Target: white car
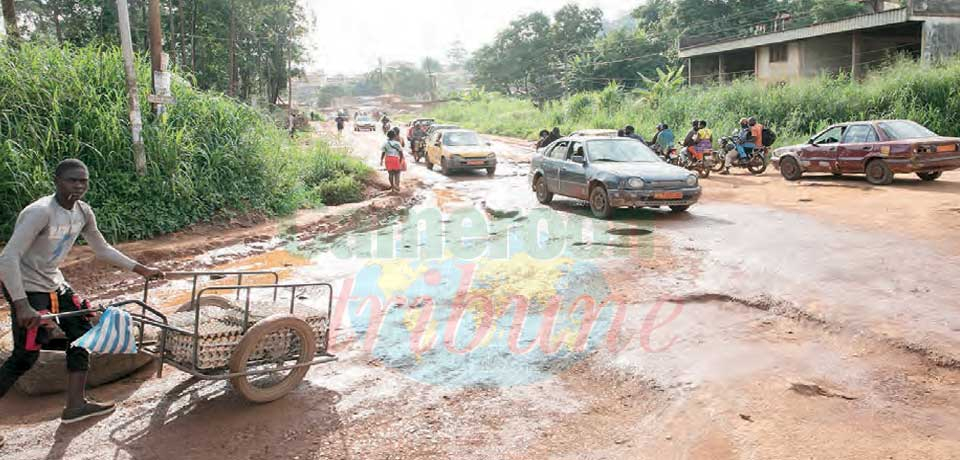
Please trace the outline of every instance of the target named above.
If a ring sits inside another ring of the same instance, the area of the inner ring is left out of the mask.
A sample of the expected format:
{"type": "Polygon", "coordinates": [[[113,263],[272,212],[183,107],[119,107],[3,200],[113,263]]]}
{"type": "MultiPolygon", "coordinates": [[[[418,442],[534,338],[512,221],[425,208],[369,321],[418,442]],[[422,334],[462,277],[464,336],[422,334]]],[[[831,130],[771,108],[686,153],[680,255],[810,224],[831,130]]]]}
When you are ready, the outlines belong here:
{"type": "Polygon", "coordinates": [[[363,130],[376,131],[376,123],[371,117],[367,116],[359,116],[354,123],[354,131],[359,131],[363,130]]]}

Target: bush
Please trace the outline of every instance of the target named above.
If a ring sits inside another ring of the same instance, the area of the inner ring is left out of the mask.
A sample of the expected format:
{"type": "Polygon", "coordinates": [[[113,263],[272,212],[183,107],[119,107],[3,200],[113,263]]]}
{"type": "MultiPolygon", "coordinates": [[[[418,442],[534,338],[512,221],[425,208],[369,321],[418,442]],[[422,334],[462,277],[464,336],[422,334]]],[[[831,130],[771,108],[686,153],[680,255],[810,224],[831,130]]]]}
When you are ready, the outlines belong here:
{"type": "MultiPolygon", "coordinates": [[[[8,238],[19,211],[37,197],[53,192],[52,175],[54,166],[64,158],[77,157],[90,166],[91,188],[86,200],[98,211],[100,229],[112,240],[143,238],[173,231],[224,212],[260,211],[272,214],[285,213],[314,203],[312,189],[324,180],[311,178],[308,186],[301,165],[329,153],[329,147],[305,151],[274,126],[269,116],[223,96],[194,90],[175,78],[172,90],[177,101],[161,119],[148,114],[146,98],[150,67],[143,59],[137,63],[141,105],[144,109],[144,138],[149,168],[144,176],[135,175],[122,61],[119,49],[91,47],[81,48],[24,44],[17,50],[0,45],[0,192],[0,240],[8,238]]],[[[360,167],[335,159],[345,166],[344,175],[363,173],[360,167]]]]}
{"type": "Polygon", "coordinates": [[[540,129],[557,126],[564,132],[589,128],[618,128],[632,123],[648,138],[658,123],[665,122],[678,131],[684,131],[692,119],[707,119],[717,136],[735,129],[740,117],[753,115],[779,133],[778,145],[807,139],[813,133],[832,123],[843,121],[885,118],[913,119],[942,135],[960,136],[960,126],[951,117],[960,111],[960,59],[937,65],[924,65],[906,59],[895,61],[871,74],[862,82],[853,81],[848,75],[824,76],[793,82],[782,87],[762,84],[751,80],[742,80],[727,85],[686,87],[660,95],[655,108],[638,93],[617,102],[610,87],[602,92],[577,94],[538,110],[527,101],[497,96],[474,102],[457,102],[438,107],[430,113],[433,117],[490,133],[534,139],[540,129]]]}

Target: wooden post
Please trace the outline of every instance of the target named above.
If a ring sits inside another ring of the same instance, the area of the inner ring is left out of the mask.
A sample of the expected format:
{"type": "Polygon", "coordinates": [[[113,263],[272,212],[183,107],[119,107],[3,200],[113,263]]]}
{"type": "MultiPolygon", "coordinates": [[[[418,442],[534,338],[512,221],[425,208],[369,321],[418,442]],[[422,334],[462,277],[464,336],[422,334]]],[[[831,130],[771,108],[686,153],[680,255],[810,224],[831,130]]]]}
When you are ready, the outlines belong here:
{"type": "MultiPolygon", "coordinates": [[[[168,5],[169,23],[168,28],[171,47],[171,51],[170,58],[172,63],[172,67],[175,67],[178,63],[176,53],[176,28],[175,19],[176,15],[173,1],[171,0],[168,5]]],[[[182,66],[186,65],[182,62],[178,62],[182,66]]]]}
{"type": "Polygon", "coordinates": [[[858,80],[861,76],[860,66],[861,42],[861,36],[859,31],[852,31],[852,42],[851,65],[851,78],[854,80],[858,80]]]}
{"type": "Polygon", "coordinates": [[[135,169],[140,176],[146,173],[146,159],[143,141],[141,136],[142,126],[142,121],[138,99],[137,80],[130,28],[128,5],[126,0],[117,0],[118,15],[121,43],[121,48],[124,64],[128,97],[130,124],[134,154],[135,169]]]}
{"type": "MultiPolygon", "coordinates": [[[[163,51],[160,10],[160,0],[150,0],[148,13],[149,21],[150,50],[152,74],[152,94],[159,94],[157,86],[157,74],[163,71],[162,60],[163,51]]],[[[158,113],[158,104],[151,104],[154,113],[158,113]]]]}
{"type": "Polygon", "coordinates": [[[693,85],[692,63],[692,58],[687,58],[686,60],[686,64],[688,76],[688,85],[691,86],[693,85]]]}
{"type": "Polygon", "coordinates": [[[725,82],[725,68],[724,57],[722,53],[718,55],[718,79],[721,84],[725,82]]]}

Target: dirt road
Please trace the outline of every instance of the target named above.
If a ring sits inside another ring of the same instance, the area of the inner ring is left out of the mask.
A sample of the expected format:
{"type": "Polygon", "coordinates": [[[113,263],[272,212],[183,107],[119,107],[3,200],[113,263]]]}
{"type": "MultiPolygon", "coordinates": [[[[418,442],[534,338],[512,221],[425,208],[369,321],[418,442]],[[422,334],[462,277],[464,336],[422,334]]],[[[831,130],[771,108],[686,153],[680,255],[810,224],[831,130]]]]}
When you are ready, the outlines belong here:
{"type": "MultiPolygon", "coordinates": [[[[447,177],[412,163],[403,181],[418,203],[375,226],[343,234],[304,229],[280,244],[256,251],[244,242],[198,255],[194,260],[222,267],[278,269],[285,280],[331,280],[336,284],[334,349],[341,361],[312,369],[299,390],[268,406],[247,404],[224,383],[195,383],[173,370],[160,380],[144,373],[93,392],[122,401],[117,415],[80,426],[59,426],[59,397],[27,398],[15,395],[0,402],[0,426],[7,439],[3,459],[68,458],[397,459],[468,458],[493,459],[955,459],[960,451],[960,330],[958,245],[952,235],[960,225],[954,197],[960,192],[960,174],[947,174],[935,184],[904,179],[877,189],[858,179],[815,178],[789,184],[773,174],[705,179],[703,201],[683,216],[654,210],[620,211],[611,222],[596,222],[582,203],[560,199],[549,207],[539,205],[527,185],[527,152],[520,143],[496,139],[501,162],[494,177],[471,171],[447,177]]],[[[339,141],[376,166],[382,134],[346,132],[339,141]]],[[[182,285],[171,283],[157,300],[170,306],[182,301],[182,285]]]]}

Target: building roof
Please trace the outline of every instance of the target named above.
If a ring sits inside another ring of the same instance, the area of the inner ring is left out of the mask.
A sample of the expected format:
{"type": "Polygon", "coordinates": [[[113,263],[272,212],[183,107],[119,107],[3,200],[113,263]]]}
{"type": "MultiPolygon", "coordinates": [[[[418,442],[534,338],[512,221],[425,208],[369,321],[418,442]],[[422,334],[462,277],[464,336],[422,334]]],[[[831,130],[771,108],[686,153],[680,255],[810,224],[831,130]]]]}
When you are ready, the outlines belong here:
{"type": "Polygon", "coordinates": [[[816,24],[807,27],[738,39],[731,39],[683,48],[679,52],[680,58],[685,58],[719,53],[741,49],[793,41],[820,36],[898,24],[907,22],[911,19],[907,7],[878,13],[863,15],[826,23],[816,24]]]}

